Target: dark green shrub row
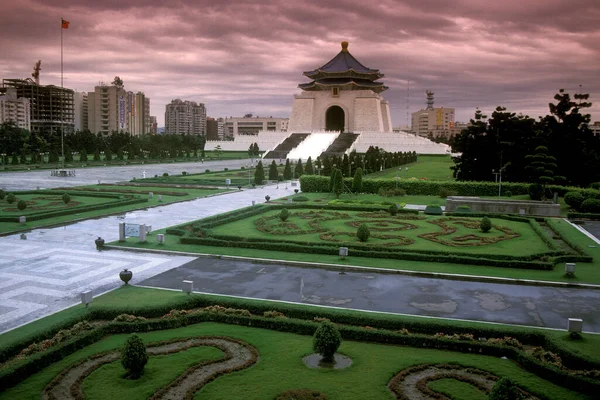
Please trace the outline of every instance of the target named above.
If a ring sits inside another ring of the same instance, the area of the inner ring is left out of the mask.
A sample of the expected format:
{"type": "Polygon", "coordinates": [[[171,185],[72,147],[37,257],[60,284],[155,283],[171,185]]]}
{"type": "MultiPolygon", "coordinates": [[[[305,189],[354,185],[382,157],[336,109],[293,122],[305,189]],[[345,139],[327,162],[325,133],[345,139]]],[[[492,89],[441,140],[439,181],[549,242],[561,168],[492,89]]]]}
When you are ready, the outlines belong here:
{"type": "MultiPolygon", "coordinates": [[[[311,320],[314,313],[304,318],[297,319],[287,312],[283,311],[289,318],[276,318],[250,317],[232,314],[209,313],[205,312],[194,313],[178,318],[143,321],[131,323],[111,323],[40,354],[29,358],[22,363],[0,373],[0,387],[5,388],[13,386],[32,374],[48,366],[80,349],[93,343],[108,334],[128,333],[177,328],[188,325],[208,321],[247,326],[306,335],[312,335],[319,325],[311,320]]],[[[432,332],[424,332],[427,336],[413,333],[406,335],[394,332],[387,328],[373,329],[373,325],[349,324],[354,326],[339,326],[343,339],[409,346],[419,348],[431,348],[470,353],[484,354],[498,357],[505,356],[517,360],[520,365],[537,375],[567,388],[589,394],[596,393],[600,388],[600,382],[580,376],[570,374],[563,370],[543,363],[514,347],[486,342],[462,341],[444,337],[431,336],[432,332]]],[[[542,333],[534,333],[523,338],[529,340],[535,340],[538,346],[540,342],[553,346],[542,333]]],[[[580,369],[582,359],[574,354],[564,358],[570,358],[580,369]]],[[[520,332],[513,335],[505,328],[501,334],[508,335],[526,343],[518,337],[520,332]]],[[[480,335],[475,328],[467,331],[477,337],[488,337],[492,335],[480,335]]],[[[348,325],[346,321],[340,321],[341,313],[336,313],[334,322],[348,325]]],[[[376,323],[387,316],[378,316],[369,319],[376,323]]],[[[323,310],[320,316],[326,316],[333,310],[323,310]]],[[[438,326],[433,330],[437,333],[445,329],[438,326]]],[[[597,363],[588,363],[588,367],[598,367],[597,363]]],[[[277,308],[287,308],[291,305],[277,305],[277,308]]],[[[500,333],[492,327],[485,330],[500,333]]],[[[424,322],[417,325],[438,325],[424,322]]],[[[391,329],[400,329],[398,324],[391,329]]],[[[272,309],[272,305],[262,302],[272,309]]],[[[193,300],[187,303],[198,303],[193,300]]]]}
{"type": "Polygon", "coordinates": [[[573,209],[578,212],[595,213],[600,212],[600,190],[592,189],[576,189],[570,191],[566,193],[564,197],[565,203],[573,209]]]}
{"type": "MultiPolygon", "coordinates": [[[[546,225],[553,231],[555,235],[559,237],[576,252],[580,254],[578,255],[589,257],[589,254],[585,251],[583,247],[576,243],[571,239],[571,237],[563,235],[557,230],[553,224],[549,223],[546,225]]],[[[590,257],[591,261],[592,257],[590,257]]]]}
{"type": "MultiPolygon", "coordinates": [[[[426,195],[439,196],[441,188],[445,191],[455,193],[460,196],[496,196],[498,193],[498,184],[493,182],[455,181],[434,181],[404,180],[398,182],[398,188],[405,190],[408,195],[426,195]]],[[[301,189],[304,192],[328,192],[329,177],[303,175],[300,179],[301,189]]],[[[396,188],[396,181],[393,179],[363,179],[362,192],[377,194],[381,190],[389,190],[396,188]]],[[[507,182],[502,185],[504,191],[510,191],[512,195],[520,195],[529,194],[529,183],[515,183],[507,182]]],[[[560,186],[547,186],[553,192],[558,192],[560,196],[564,196],[567,191],[580,191],[585,189],[560,186]]],[[[343,182],[349,187],[351,187],[351,179],[347,177],[343,182]]]]}
{"type": "Polygon", "coordinates": [[[530,218],[529,223],[529,224],[534,231],[550,249],[554,250],[558,250],[559,249],[556,243],[553,238],[548,235],[548,234],[543,228],[536,220],[530,218]]]}
{"type": "Polygon", "coordinates": [[[568,219],[579,219],[596,220],[600,220],[600,214],[596,213],[586,213],[574,212],[570,212],[566,215],[568,219]]]}
{"type": "MultiPolygon", "coordinates": [[[[543,217],[527,216],[523,216],[519,214],[501,214],[478,212],[471,212],[467,217],[476,218],[481,218],[485,217],[497,219],[501,219],[518,222],[523,222],[528,223],[531,218],[538,221],[543,221],[544,219],[543,217]]],[[[456,212],[443,212],[447,216],[464,216],[460,212],[454,211],[456,212]]]]}
{"type": "MultiPolygon", "coordinates": [[[[365,249],[352,247],[351,256],[420,261],[491,266],[498,267],[543,270],[553,270],[553,262],[522,260],[524,259],[508,259],[509,256],[490,255],[490,257],[503,257],[503,259],[486,258],[479,256],[471,256],[448,253],[430,253],[405,250],[401,251],[391,251],[387,249],[365,249]]],[[[240,238],[233,240],[229,236],[227,240],[211,237],[194,237],[184,236],[179,239],[181,244],[216,246],[221,247],[231,247],[290,252],[310,254],[321,254],[338,255],[339,246],[326,246],[307,243],[290,243],[279,240],[275,241],[270,241],[258,239],[257,241],[246,239],[240,242],[240,238]]],[[[544,253],[544,255],[556,255],[553,253],[544,253]]]]}
{"type": "MultiPolygon", "coordinates": [[[[100,210],[129,205],[148,202],[148,199],[144,198],[143,199],[137,198],[132,199],[122,200],[101,204],[78,207],[75,209],[66,209],[25,215],[28,222],[68,215],[72,215],[75,210],[78,213],[100,210]]],[[[0,222],[19,222],[19,217],[12,216],[14,217],[0,217],[0,222]]]]}

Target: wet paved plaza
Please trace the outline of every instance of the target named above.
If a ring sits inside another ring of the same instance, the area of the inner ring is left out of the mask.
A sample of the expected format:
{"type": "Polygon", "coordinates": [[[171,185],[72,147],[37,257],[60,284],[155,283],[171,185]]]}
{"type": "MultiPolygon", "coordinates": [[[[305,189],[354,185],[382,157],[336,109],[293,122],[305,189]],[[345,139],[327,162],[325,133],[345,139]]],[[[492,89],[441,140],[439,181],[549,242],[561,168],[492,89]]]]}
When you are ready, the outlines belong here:
{"type": "Polygon", "coordinates": [[[267,265],[210,258],[199,258],[186,264],[145,280],[140,285],[181,290],[182,280],[193,280],[194,291],[272,300],[276,300],[364,310],[513,324],[566,329],[567,318],[583,318],[585,331],[600,332],[600,290],[574,289],[474,282],[424,278],[401,275],[363,272],[347,272],[342,275],[337,271],[318,268],[309,268],[280,265],[267,265]]]}
{"type": "MultiPolygon", "coordinates": [[[[107,241],[118,240],[118,222],[143,223],[158,229],[248,206],[253,202],[263,202],[266,194],[275,199],[294,192],[282,185],[232,192],[228,194],[131,212],[121,215],[88,220],[53,228],[40,228],[27,233],[27,240],[21,240],[19,234],[0,237],[0,333],[78,303],[80,292],[90,290],[96,295],[122,285],[117,273],[126,267],[134,272],[133,284],[179,289],[184,278],[194,280],[194,291],[368,310],[550,327],[564,328],[568,317],[584,318],[584,330],[600,332],[600,290],[565,289],[419,278],[386,274],[349,272],[345,275],[323,269],[222,260],[113,250],[96,252],[94,239],[100,235],[107,241]]],[[[79,169],[75,178],[50,177],[50,170],[0,174],[0,188],[15,190],[69,186],[126,181],[134,177],[161,175],[165,172],[172,174],[239,167],[248,163],[243,160],[79,169]]]]}

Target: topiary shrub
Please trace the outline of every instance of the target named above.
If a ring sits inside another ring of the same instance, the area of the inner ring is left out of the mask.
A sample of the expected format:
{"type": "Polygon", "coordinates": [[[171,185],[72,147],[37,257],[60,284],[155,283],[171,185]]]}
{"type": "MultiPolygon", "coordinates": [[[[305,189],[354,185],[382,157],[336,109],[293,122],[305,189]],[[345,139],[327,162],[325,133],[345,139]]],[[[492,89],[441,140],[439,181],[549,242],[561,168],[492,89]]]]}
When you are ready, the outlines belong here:
{"type": "Polygon", "coordinates": [[[8,204],[11,204],[15,202],[16,201],[16,197],[13,193],[9,193],[6,197],[6,200],[8,204]]]}
{"type": "Polygon", "coordinates": [[[323,321],[314,333],[313,340],[313,351],[321,355],[324,361],[329,362],[333,361],[334,356],[342,341],[342,339],[338,329],[333,323],[327,321],[323,321]]]}
{"type": "Polygon", "coordinates": [[[71,198],[69,194],[68,193],[64,193],[62,196],[62,201],[66,204],[68,204],[71,200],[71,198]]]}
{"type": "Polygon", "coordinates": [[[488,217],[484,217],[481,219],[480,226],[480,230],[484,233],[486,233],[490,231],[492,227],[492,225],[490,220],[488,217]]]}
{"type": "Polygon", "coordinates": [[[521,398],[518,388],[512,380],[508,378],[500,378],[494,385],[489,395],[489,400],[517,400],[521,398]]]}
{"type": "Polygon", "coordinates": [[[443,213],[443,211],[439,205],[435,204],[429,204],[431,205],[427,205],[424,211],[425,214],[430,215],[442,215],[443,213]]]}
{"type": "Polygon", "coordinates": [[[392,204],[388,209],[388,213],[389,212],[391,216],[394,216],[398,214],[398,206],[397,208],[396,204],[392,204]]]}
{"type": "Polygon", "coordinates": [[[294,202],[305,202],[310,200],[305,196],[296,196],[292,198],[293,203],[294,202]]]}
{"type": "Polygon", "coordinates": [[[270,198],[269,194],[268,196],[267,194],[265,197],[266,202],[269,202],[270,198]]]}
{"type": "Polygon", "coordinates": [[[453,190],[445,187],[441,187],[439,190],[439,196],[442,198],[446,198],[449,196],[456,196],[457,194],[456,190],[453,190]]]}
{"type": "Polygon", "coordinates": [[[366,224],[362,224],[358,227],[357,232],[357,238],[362,242],[366,242],[368,239],[370,235],[370,231],[367,225],[366,224]]]}
{"type": "Polygon", "coordinates": [[[581,211],[587,213],[599,213],[600,211],[600,199],[588,198],[581,203],[581,211]]]}
{"type": "Polygon", "coordinates": [[[529,187],[529,193],[531,200],[542,200],[543,194],[544,196],[544,189],[542,185],[537,183],[535,184],[531,184],[529,187]]]}
{"type": "Polygon", "coordinates": [[[591,183],[590,186],[593,189],[600,190],[600,182],[593,182],[595,183],[591,183]]]}
{"type": "Polygon", "coordinates": [[[279,215],[280,220],[283,222],[285,222],[289,217],[289,212],[286,208],[282,209],[279,215]]]}
{"type": "Polygon", "coordinates": [[[121,352],[121,364],[127,372],[127,378],[134,379],[138,379],[142,374],[145,366],[148,360],[148,357],[145,344],[140,337],[133,333],[127,340],[121,352]]]}
{"type": "Polygon", "coordinates": [[[322,393],[316,390],[310,389],[303,388],[299,389],[293,389],[287,390],[278,395],[275,400],[327,400],[327,397],[322,393]]]}
{"type": "Polygon", "coordinates": [[[6,195],[6,194],[4,190],[0,189],[0,200],[4,200],[4,199],[6,195]]]}
{"type": "Polygon", "coordinates": [[[187,175],[187,171],[182,171],[182,176],[186,176],[187,175]]]}
{"type": "Polygon", "coordinates": [[[461,213],[465,214],[467,213],[471,213],[472,211],[471,207],[467,205],[460,205],[455,209],[455,213],[461,213]]]}
{"type": "Polygon", "coordinates": [[[567,192],[564,196],[564,200],[566,204],[577,211],[581,210],[581,206],[585,198],[582,193],[574,191],[569,191],[571,192],[567,192]]]}
{"type": "Polygon", "coordinates": [[[210,169],[206,169],[205,172],[206,173],[210,173],[210,169]]]}
{"type": "Polygon", "coordinates": [[[166,172],[162,174],[163,177],[167,177],[170,175],[166,172]]]}
{"type": "Polygon", "coordinates": [[[505,196],[508,197],[512,197],[512,192],[510,190],[506,190],[508,191],[505,191],[505,196]]]}
{"type": "Polygon", "coordinates": [[[22,211],[22,210],[26,209],[27,205],[27,203],[23,200],[19,200],[17,204],[17,208],[22,211]]]}

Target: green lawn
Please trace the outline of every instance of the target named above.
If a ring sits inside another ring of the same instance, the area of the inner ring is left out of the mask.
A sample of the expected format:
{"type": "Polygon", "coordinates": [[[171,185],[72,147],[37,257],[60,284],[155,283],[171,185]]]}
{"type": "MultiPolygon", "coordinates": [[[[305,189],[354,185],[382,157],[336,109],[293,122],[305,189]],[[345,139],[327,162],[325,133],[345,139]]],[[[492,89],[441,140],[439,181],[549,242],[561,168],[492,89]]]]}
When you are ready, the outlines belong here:
{"type": "Polygon", "coordinates": [[[423,155],[419,155],[417,162],[409,164],[396,168],[390,168],[366,175],[369,178],[380,178],[395,179],[397,175],[401,179],[412,179],[410,178],[445,181],[454,180],[450,167],[454,165],[450,156],[423,155]]]}
{"type": "MultiPolygon", "coordinates": [[[[145,186],[91,185],[74,188],[66,188],[55,190],[46,190],[47,194],[20,195],[18,191],[13,193],[18,197],[27,200],[33,198],[48,197],[48,200],[32,200],[38,203],[44,202],[45,210],[51,211],[64,209],[66,207],[72,208],[72,214],[42,219],[35,221],[28,221],[23,224],[16,222],[1,222],[0,227],[0,235],[29,230],[37,228],[69,223],[74,221],[124,213],[134,210],[174,203],[227,192],[227,189],[184,188],[145,186]],[[77,205],[106,204],[115,203],[115,199],[95,197],[78,196],[78,189],[101,192],[112,193],[119,195],[131,194],[147,198],[150,191],[156,194],[146,202],[127,205],[122,205],[91,211],[78,211],[77,205]],[[63,192],[69,192],[74,205],[65,206],[61,199],[63,192]],[[158,193],[163,193],[161,202],[158,198],[158,193]],[[57,204],[47,205],[53,202],[57,204]],[[178,194],[168,194],[172,192],[178,194]]],[[[0,208],[3,216],[14,216],[27,215],[27,208],[25,213],[12,210],[17,204],[7,205],[6,198],[0,201],[0,208]]],[[[34,210],[32,205],[28,213],[41,211],[34,210]]]]}
{"type": "Polygon", "coordinates": [[[257,216],[218,226],[210,230],[213,235],[230,236],[233,232],[237,237],[270,239],[282,238],[295,241],[328,244],[338,240],[340,245],[359,245],[360,243],[354,235],[356,231],[356,224],[365,224],[371,229],[371,236],[365,246],[383,246],[396,249],[461,252],[467,254],[485,254],[526,255],[546,252],[550,250],[546,245],[527,223],[495,219],[491,219],[494,228],[487,234],[482,234],[479,230],[479,219],[464,219],[454,222],[445,218],[427,216],[422,220],[405,220],[402,213],[393,218],[387,213],[382,213],[324,210],[292,209],[286,222],[282,223],[279,218],[279,210],[268,211],[257,216]],[[442,223],[449,228],[456,229],[456,233],[425,239],[419,236],[441,233],[442,228],[432,222],[442,223]],[[330,240],[321,238],[318,228],[334,233],[330,240]],[[457,239],[469,235],[473,235],[473,239],[464,242],[457,239]],[[480,240],[499,240],[495,243],[482,245],[480,240]],[[475,228],[462,225],[462,221],[474,222],[475,228]],[[505,234],[521,236],[504,240],[500,240],[505,234]],[[265,220],[262,230],[258,230],[258,223],[265,220]],[[306,218],[309,214],[317,212],[316,217],[306,218]],[[414,243],[408,245],[403,242],[408,239],[414,243]]]}
{"type": "Polygon", "coordinates": [[[595,258],[593,263],[578,263],[575,278],[568,278],[564,276],[564,264],[559,264],[551,271],[532,270],[446,263],[435,263],[419,261],[383,259],[378,259],[349,256],[343,260],[337,255],[295,253],[279,251],[270,251],[229,247],[221,247],[194,245],[180,245],[178,237],[166,234],[165,244],[157,243],[154,234],[159,233],[165,233],[166,229],[155,231],[149,238],[147,243],[139,243],[136,238],[129,238],[124,242],[112,242],[110,246],[121,247],[128,247],[161,251],[173,251],[193,254],[222,255],[263,259],[307,262],[319,265],[328,264],[343,266],[360,266],[385,269],[467,275],[472,276],[483,276],[524,280],[534,280],[560,282],[600,284],[600,246],[594,247],[596,243],[562,220],[552,220],[560,223],[566,235],[582,245],[587,253],[595,258]]]}
{"type": "MultiPolygon", "coordinates": [[[[344,342],[338,351],[352,358],[352,366],[344,370],[314,370],[306,368],[300,359],[311,352],[312,337],[261,329],[207,322],[176,329],[139,333],[146,343],[170,339],[216,335],[241,339],[256,347],[260,354],[259,362],[251,368],[217,378],[198,393],[194,398],[211,399],[271,399],[284,390],[299,387],[309,387],[323,392],[331,399],[392,399],[386,385],[390,378],[403,369],[418,364],[454,363],[487,371],[501,377],[509,377],[527,390],[544,395],[551,399],[585,399],[585,396],[554,385],[522,369],[512,361],[479,355],[437,350],[348,341],[344,342]],[[348,385],[348,382],[359,382],[359,385],[348,385]]],[[[84,380],[84,389],[88,398],[143,398],[173,379],[186,368],[197,362],[219,358],[222,353],[216,349],[199,347],[166,356],[151,357],[144,377],[136,382],[121,379],[122,370],[118,362],[105,365],[84,380]]],[[[89,310],[119,308],[131,306],[133,310],[184,301],[189,298],[181,292],[125,286],[94,299],[88,309],[78,305],[14,330],[0,336],[0,342],[4,346],[35,334],[70,318],[84,316],[89,310]]],[[[43,388],[63,369],[75,362],[100,352],[121,348],[128,335],[112,335],[70,355],[28,378],[18,385],[0,394],[0,399],[38,399],[43,388]]],[[[527,332],[542,332],[550,338],[573,351],[596,359],[600,359],[600,335],[585,334],[579,341],[569,340],[567,332],[496,324],[497,329],[505,328],[527,332]]],[[[477,391],[456,381],[435,382],[432,386],[466,400],[478,400],[477,391]]],[[[484,323],[427,318],[447,325],[450,331],[452,326],[473,327],[490,326],[484,323]]],[[[395,316],[399,323],[425,319],[411,316],[395,316]]],[[[313,309],[315,316],[319,314],[317,306],[298,305],[295,307],[313,309]]],[[[251,300],[252,303],[270,303],[265,300],[251,300]]],[[[359,311],[349,311],[358,315],[372,315],[359,311]]],[[[217,299],[227,296],[199,295],[217,299]]]]}
{"type": "MultiPolygon", "coordinates": [[[[308,387],[325,393],[329,399],[393,399],[387,387],[388,380],[398,372],[410,366],[422,364],[453,363],[485,370],[501,377],[509,377],[528,391],[545,395],[550,399],[587,399],[584,395],[559,387],[524,370],[512,362],[494,357],[435,350],[347,341],[343,342],[339,352],[352,358],[352,366],[343,370],[327,370],[309,369],[302,362],[302,357],[312,352],[312,337],[261,329],[214,323],[202,323],[182,328],[138,334],[147,343],[170,339],[213,335],[226,336],[244,340],[258,349],[261,358],[257,364],[247,369],[219,377],[195,394],[195,399],[271,399],[285,390],[300,387],[308,387]]],[[[118,362],[104,366],[85,379],[83,387],[88,399],[122,398],[142,399],[171,380],[188,366],[203,360],[218,358],[220,352],[209,349],[197,348],[167,356],[151,357],[147,369],[147,376],[136,382],[124,380],[122,376],[123,371],[118,362]]],[[[128,335],[112,335],[69,356],[30,377],[17,386],[0,394],[0,399],[38,399],[43,388],[63,369],[75,362],[99,352],[121,348],[128,335]]]]}

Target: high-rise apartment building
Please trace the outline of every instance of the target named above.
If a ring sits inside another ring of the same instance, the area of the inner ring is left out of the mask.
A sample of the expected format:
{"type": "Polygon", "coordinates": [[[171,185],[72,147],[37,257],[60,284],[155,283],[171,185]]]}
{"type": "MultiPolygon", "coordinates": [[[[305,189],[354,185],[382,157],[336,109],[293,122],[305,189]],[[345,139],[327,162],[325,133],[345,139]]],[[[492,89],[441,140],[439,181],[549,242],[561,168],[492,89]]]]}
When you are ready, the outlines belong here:
{"type": "Polygon", "coordinates": [[[74,92],[74,131],[83,131],[88,129],[88,97],[86,92],[74,92]]]}
{"type": "Polygon", "coordinates": [[[214,119],[216,118],[207,117],[207,135],[206,140],[223,140],[224,136],[224,119],[220,118],[214,119]]]}
{"type": "Polygon", "coordinates": [[[111,86],[102,84],[95,87],[94,92],[88,92],[88,127],[92,132],[107,135],[114,131],[121,131],[129,133],[133,135],[138,135],[150,133],[150,121],[149,117],[150,99],[146,98],[143,92],[138,92],[126,91],[123,87],[111,85],[111,86]]]}
{"type": "Polygon", "coordinates": [[[31,130],[31,118],[30,101],[25,98],[17,98],[17,90],[14,88],[7,88],[4,94],[0,96],[0,123],[8,122],[10,121],[14,122],[17,127],[28,130],[31,130]]]}
{"type": "Polygon", "coordinates": [[[426,137],[431,134],[434,136],[438,136],[442,135],[449,136],[451,131],[454,126],[455,110],[454,108],[434,108],[433,105],[434,98],[433,97],[434,93],[426,90],[427,96],[427,107],[411,114],[411,131],[417,135],[426,137]]]}
{"type": "Polygon", "coordinates": [[[165,134],[180,134],[205,135],[207,131],[207,126],[206,109],[204,104],[191,101],[183,101],[179,99],[174,99],[171,103],[166,105],[165,112],[165,134]]]}
{"type": "Polygon", "coordinates": [[[9,88],[15,89],[16,93],[17,99],[22,98],[29,100],[30,112],[30,124],[32,132],[49,131],[58,131],[62,128],[65,134],[72,133],[74,128],[74,91],[70,89],[58,87],[53,85],[39,85],[30,79],[3,79],[2,91],[7,92],[9,88]]]}

